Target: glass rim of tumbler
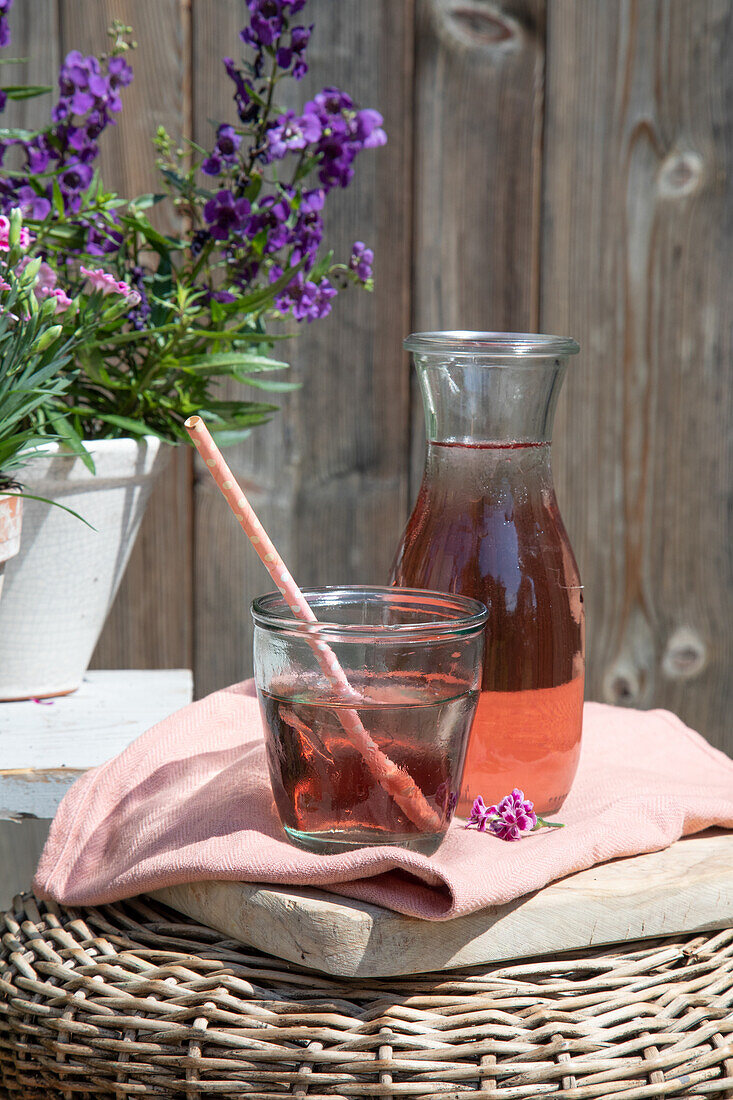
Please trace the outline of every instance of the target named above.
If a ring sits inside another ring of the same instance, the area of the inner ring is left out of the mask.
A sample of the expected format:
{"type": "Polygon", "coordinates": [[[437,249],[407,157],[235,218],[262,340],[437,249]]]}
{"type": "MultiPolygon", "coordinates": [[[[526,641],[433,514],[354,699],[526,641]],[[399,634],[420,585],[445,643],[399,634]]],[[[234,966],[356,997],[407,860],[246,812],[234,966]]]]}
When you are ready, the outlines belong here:
{"type": "Polygon", "coordinates": [[[553,357],[565,357],[576,354],[581,350],[578,342],[571,338],[545,334],[464,330],[413,332],[402,342],[405,349],[416,354],[427,355],[431,354],[473,357],[481,355],[511,360],[553,357]]]}
{"type": "Polygon", "coordinates": [[[433,590],[395,586],[335,585],[302,589],[303,594],[319,620],[315,623],[293,617],[284,594],[278,591],[265,593],[251,601],[251,614],[256,625],[270,631],[305,637],[317,634],[348,642],[361,643],[372,640],[380,642],[442,641],[452,636],[468,636],[483,632],[488,618],[488,611],[484,604],[473,598],[433,590]],[[387,624],[336,622],[326,616],[329,609],[358,603],[421,612],[424,616],[423,620],[387,624]]]}

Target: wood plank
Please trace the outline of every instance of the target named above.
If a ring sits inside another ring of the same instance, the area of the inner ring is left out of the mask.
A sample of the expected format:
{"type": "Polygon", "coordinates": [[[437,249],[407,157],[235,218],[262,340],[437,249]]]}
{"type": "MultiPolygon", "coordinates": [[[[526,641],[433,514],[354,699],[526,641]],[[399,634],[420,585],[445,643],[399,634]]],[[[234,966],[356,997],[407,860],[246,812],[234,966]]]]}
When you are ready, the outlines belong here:
{"type": "Polygon", "coordinates": [[[489,963],[677,933],[727,927],[733,922],[733,834],[715,830],[684,839],[662,851],[603,864],[566,878],[518,901],[447,921],[425,921],[315,890],[225,882],[195,883],[158,890],[152,896],[205,925],[271,954],[339,976],[390,976],[489,963]]]}
{"type": "MultiPolygon", "coordinates": [[[[350,290],[339,298],[329,319],[298,328],[292,345],[279,349],[292,365],[292,377],[303,382],[303,389],[280,400],[281,410],[267,427],[255,429],[249,441],[227,451],[228,461],[301,584],[384,581],[406,516],[406,485],[409,391],[400,346],[408,325],[410,227],[412,2],[311,0],[307,19],[317,27],[309,49],[310,73],[286,93],[300,105],[327,83],[347,89],[361,104],[377,107],[385,116],[389,145],[363,154],[349,190],[329,196],[326,243],[346,258],[355,239],[363,239],[375,249],[377,287],[373,296],[350,290]]],[[[248,606],[252,598],[269,587],[269,581],[205,472],[198,470],[195,491],[195,662],[197,695],[242,678],[251,670],[251,630],[248,606]]],[[[218,59],[242,53],[237,37],[243,21],[243,6],[230,0],[198,0],[193,9],[195,137],[210,146],[213,132],[208,120],[231,116],[231,88],[218,59]]]]}
{"type": "MultiPolygon", "coordinates": [[[[107,29],[115,16],[133,27],[138,47],[132,57],[135,76],[132,85],[123,92],[123,108],[117,126],[106,132],[100,141],[102,174],[106,184],[126,197],[158,189],[152,138],[161,123],[176,137],[184,132],[188,121],[189,45],[185,0],[79,0],[59,0],[62,54],[73,48],[99,54],[108,47],[107,29]]],[[[92,661],[94,667],[135,667],[188,666],[191,662],[192,593],[191,456],[187,448],[178,448],[166,472],[162,474],[153,494],[125,576],[92,661]]],[[[175,222],[169,218],[163,227],[172,228],[175,222]]]]}
{"type": "Polygon", "coordinates": [[[721,748],[733,751],[731,659],[733,655],[731,561],[732,442],[730,428],[733,400],[730,249],[733,238],[733,117],[731,113],[733,24],[726,0],[651,0],[645,3],[590,4],[577,0],[549,0],[547,103],[543,207],[542,328],[579,338],[582,356],[571,367],[556,429],[556,467],[560,504],[578,555],[588,601],[588,695],[613,703],[669,707],[721,748]]]}
{"type": "Polygon", "coordinates": [[[67,790],[83,771],[100,764],[120,752],[144,731],[190,702],[192,697],[192,674],[187,668],[151,671],[123,670],[89,671],[78,691],[45,704],[28,701],[1,704],[0,709],[0,742],[2,749],[0,776],[0,818],[14,818],[29,814],[50,819],[67,790]]]}
{"type": "Polygon", "coordinates": [[[8,101],[2,120],[2,125],[32,128],[48,123],[52,104],[55,100],[60,56],[58,34],[58,0],[25,0],[21,3],[15,3],[9,14],[11,37],[10,47],[3,51],[5,56],[23,59],[22,63],[2,66],[2,85],[26,84],[49,85],[55,90],[52,94],[35,99],[22,101],[8,101]],[[45,33],[39,34],[39,28],[44,28],[45,33]]]}
{"type": "MultiPolygon", "coordinates": [[[[537,331],[539,270],[539,210],[542,152],[544,65],[544,0],[502,0],[498,5],[479,0],[417,0],[415,79],[414,294],[412,330],[459,329],[537,331]]],[[[412,496],[416,494],[424,463],[424,433],[422,401],[413,386],[412,496]]]]}

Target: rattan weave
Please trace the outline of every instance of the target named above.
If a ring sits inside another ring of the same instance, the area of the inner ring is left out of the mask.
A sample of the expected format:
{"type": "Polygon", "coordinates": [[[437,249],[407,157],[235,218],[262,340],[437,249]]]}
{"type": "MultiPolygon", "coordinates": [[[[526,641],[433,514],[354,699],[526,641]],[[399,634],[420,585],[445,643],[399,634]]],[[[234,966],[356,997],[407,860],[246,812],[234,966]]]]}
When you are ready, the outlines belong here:
{"type": "Polygon", "coordinates": [[[88,1097],[246,1097],[250,1100],[280,1097],[425,1097],[517,1100],[540,1095],[567,1100],[599,1098],[733,1097],[733,930],[587,950],[560,958],[395,979],[333,979],[249,950],[146,899],[78,911],[45,905],[25,895],[4,915],[0,973],[0,1096],[28,1100],[88,1097]]]}

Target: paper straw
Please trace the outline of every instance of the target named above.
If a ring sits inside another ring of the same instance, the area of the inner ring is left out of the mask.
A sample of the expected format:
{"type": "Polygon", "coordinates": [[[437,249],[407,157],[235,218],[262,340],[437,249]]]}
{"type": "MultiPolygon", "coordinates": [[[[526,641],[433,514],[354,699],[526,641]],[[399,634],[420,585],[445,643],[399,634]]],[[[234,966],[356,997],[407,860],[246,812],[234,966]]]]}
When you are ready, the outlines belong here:
{"type": "MultiPolygon", "coordinates": [[[[310,623],[319,622],[260,522],[200,416],[191,416],[184,425],[215,481],[251,543],[295,617],[310,623]]],[[[362,756],[374,777],[391,796],[410,820],[423,831],[436,833],[441,829],[442,819],[432,808],[410,775],[384,754],[366,730],[355,710],[348,709],[338,713],[339,720],[354,746],[362,756]]],[[[361,699],[352,688],[334,652],[326,642],[315,637],[310,639],[306,636],[326,677],[345,701],[357,703],[361,699]]]]}

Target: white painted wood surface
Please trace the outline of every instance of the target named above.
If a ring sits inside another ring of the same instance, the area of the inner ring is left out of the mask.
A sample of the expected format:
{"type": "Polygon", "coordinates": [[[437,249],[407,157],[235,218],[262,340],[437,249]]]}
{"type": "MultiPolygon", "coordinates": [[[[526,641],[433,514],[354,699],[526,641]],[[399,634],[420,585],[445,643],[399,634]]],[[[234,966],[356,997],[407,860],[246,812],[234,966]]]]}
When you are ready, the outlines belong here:
{"type": "Polygon", "coordinates": [[[26,702],[0,703],[0,908],[7,907],[15,893],[28,888],[53,815],[64,794],[81,773],[118,753],[146,729],[192,700],[192,674],[188,669],[89,671],[77,693],[55,699],[51,705],[26,702]]]}
{"type": "Polygon", "coordinates": [[[192,673],[186,669],[161,670],[99,670],[87,672],[81,687],[75,693],[40,703],[30,701],[0,703],[0,817],[13,819],[29,814],[44,818],[52,817],[65,792],[82,772],[116,755],[145,730],[192,700],[192,673]]]}
{"type": "Polygon", "coordinates": [[[276,956],[339,976],[390,976],[554,954],[571,949],[677,933],[727,927],[733,924],[733,833],[713,830],[682,840],[662,851],[603,864],[563,879],[526,898],[449,921],[433,922],[420,920],[316,890],[224,882],[197,883],[160,890],[152,896],[205,925],[276,956]]]}

